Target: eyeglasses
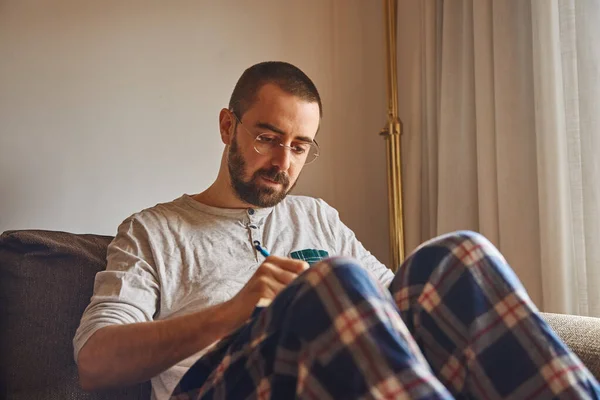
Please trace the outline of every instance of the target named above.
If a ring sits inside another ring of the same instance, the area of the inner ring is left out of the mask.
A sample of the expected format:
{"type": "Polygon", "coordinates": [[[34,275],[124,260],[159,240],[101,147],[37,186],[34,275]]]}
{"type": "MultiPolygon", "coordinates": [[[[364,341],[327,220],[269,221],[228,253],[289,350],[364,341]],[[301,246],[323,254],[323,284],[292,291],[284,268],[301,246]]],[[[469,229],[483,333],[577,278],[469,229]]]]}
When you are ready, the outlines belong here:
{"type": "Polygon", "coordinates": [[[283,144],[281,135],[274,133],[262,133],[255,136],[243,125],[241,121],[235,113],[231,112],[237,121],[254,140],[253,146],[256,152],[262,155],[271,156],[275,150],[280,148],[289,149],[291,156],[292,162],[296,164],[302,164],[306,165],[315,161],[318,157],[320,153],[319,147],[315,140],[311,142],[303,141],[295,141],[290,145],[283,144]]]}

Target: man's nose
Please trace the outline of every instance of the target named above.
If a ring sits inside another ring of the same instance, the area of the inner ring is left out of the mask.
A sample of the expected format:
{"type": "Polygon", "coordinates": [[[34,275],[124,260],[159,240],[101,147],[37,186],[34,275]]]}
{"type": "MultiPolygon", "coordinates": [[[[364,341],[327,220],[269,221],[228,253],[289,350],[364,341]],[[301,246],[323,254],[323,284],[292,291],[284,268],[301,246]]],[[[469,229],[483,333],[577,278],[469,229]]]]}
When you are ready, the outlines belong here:
{"type": "Polygon", "coordinates": [[[276,146],[272,152],[272,165],[277,166],[280,170],[285,172],[291,167],[292,157],[290,149],[282,146],[276,146]]]}

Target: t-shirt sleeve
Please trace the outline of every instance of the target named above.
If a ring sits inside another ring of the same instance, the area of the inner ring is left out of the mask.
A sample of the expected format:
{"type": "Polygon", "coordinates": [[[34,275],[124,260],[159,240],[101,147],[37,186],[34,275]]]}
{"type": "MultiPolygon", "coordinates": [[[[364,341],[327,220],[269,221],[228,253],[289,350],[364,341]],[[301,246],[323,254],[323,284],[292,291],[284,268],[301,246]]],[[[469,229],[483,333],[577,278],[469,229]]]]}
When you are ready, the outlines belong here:
{"type": "Polygon", "coordinates": [[[87,341],[97,330],[110,325],[125,324],[152,321],[157,310],[160,295],[158,278],[154,262],[150,240],[147,229],[134,215],[126,220],[120,225],[116,236],[107,248],[107,269],[98,273],[95,278],[93,294],[90,303],[83,313],[80,323],[73,340],[75,361],[77,361],[78,353],[87,341]]]}
{"type": "Polygon", "coordinates": [[[351,257],[356,259],[380,281],[384,286],[388,286],[394,277],[393,273],[364,247],[361,242],[357,239],[355,233],[340,220],[338,211],[320,199],[321,205],[324,209],[328,223],[333,239],[336,244],[337,255],[351,257]]]}

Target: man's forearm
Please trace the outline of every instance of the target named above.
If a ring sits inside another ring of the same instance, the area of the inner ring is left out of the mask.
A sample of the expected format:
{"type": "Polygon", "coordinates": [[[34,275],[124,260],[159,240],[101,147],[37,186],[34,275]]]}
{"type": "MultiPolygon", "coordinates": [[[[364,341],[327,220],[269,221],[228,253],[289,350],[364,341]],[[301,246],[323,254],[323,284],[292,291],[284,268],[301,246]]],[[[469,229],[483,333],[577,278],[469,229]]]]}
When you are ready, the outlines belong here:
{"type": "Polygon", "coordinates": [[[78,363],[81,386],[86,390],[92,390],[133,384],[147,380],[206,347],[240,325],[243,321],[232,308],[230,303],[223,303],[192,314],[171,319],[152,322],[110,326],[98,330],[81,349],[78,356],[78,363]]]}

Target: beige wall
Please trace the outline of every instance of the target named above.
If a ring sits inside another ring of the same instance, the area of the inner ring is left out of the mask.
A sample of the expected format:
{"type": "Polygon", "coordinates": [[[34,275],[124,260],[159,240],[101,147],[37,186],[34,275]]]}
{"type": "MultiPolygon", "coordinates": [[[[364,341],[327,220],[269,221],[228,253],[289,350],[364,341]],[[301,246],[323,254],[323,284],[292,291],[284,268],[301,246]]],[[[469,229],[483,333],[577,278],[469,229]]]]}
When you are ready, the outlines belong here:
{"type": "Polygon", "coordinates": [[[321,197],[333,204],[362,241],[384,262],[388,261],[387,211],[385,180],[384,142],[376,135],[385,119],[385,99],[381,3],[368,0],[254,1],[151,1],[1,0],[0,11],[0,230],[33,228],[113,234],[119,222],[134,211],[181,195],[197,192],[209,185],[216,175],[222,146],[217,129],[218,110],[225,105],[236,80],[246,66],[267,59],[285,60],[297,64],[311,76],[323,94],[325,115],[320,139],[324,154],[317,164],[307,167],[296,192],[321,197]]]}

